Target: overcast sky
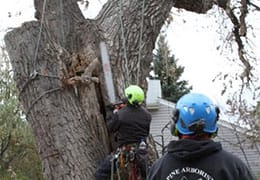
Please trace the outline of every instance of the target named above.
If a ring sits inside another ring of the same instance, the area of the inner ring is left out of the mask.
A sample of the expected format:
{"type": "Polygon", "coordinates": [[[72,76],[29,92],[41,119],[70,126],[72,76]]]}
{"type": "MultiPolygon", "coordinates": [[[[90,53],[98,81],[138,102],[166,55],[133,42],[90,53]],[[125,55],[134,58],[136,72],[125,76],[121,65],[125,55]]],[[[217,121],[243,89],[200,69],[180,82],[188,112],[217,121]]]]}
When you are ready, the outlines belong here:
{"type": "MultiPolygon", "coordinates": [[[[216,50],[217,46],[220,45],[219,36],[216,32],[216,30],[219,26],[216,18],[209,18],[210,11],[207,15],[200,15],[184,11],[181,15],[174,12],[174,20],[172,24],[168,29],[167,38],[168,43],[175,57],[179,59],[179,65],[186,67],[182,78],[189,81],[189,84],[193,86],[195,92],[200,92],[208,95],[217,103],[223,104],[227,98],[219,96],[222,88],[222,82],[213,83],[212,80],[220,71],[224,71],[232,73],[236,72],[236,67],[231,68],[226,56],[220,55],[220,52],[216,50]],[[185,22],[183,19],[185,16],[185,22]]],[[[21,25],[21,23],[34,19],[34,13],[33,0],[9,0],[0,6],[0,34],[2,38],[8,28],[16,27],[21,25]]],[[[85,16],[91,18],[95,17],[95,16],[106,0],[92,0],[88,9],[88,11],[84,11],[85,16]]],[[[260,49],[260,17],[249,17],[252,21],[256,21],[258,25],[255,38],[259,40],[254,42],[253,46],[259,50],[260,49]]],[[[260,62],[260,53],[258,53],[257,58],[260,62]]]]}

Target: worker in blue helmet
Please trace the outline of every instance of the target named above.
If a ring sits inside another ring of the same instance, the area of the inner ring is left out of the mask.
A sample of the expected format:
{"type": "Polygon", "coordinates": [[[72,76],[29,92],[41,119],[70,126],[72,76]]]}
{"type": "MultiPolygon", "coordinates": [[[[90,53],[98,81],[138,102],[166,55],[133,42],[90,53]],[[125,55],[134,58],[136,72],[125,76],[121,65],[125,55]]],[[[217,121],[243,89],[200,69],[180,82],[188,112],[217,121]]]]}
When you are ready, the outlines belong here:
{"type": "Polygon", "coordinates": [[[252,180],[254,179],[248,167],[237,157],[223,150],[221,144],[212,140],[216,136],[218,129],[217,123],[220,111],[207,96],[197,93],[190,93],[181,97],[177,102],[176,107],[173,111],[173,116],[171,122],[171,132],[173,135],[178,137],[178,140],[171,141],[168,145],[166,154],[155,162],[149,171],[148,180],[195,180],[199,179],[204,180],[252,180]]]}

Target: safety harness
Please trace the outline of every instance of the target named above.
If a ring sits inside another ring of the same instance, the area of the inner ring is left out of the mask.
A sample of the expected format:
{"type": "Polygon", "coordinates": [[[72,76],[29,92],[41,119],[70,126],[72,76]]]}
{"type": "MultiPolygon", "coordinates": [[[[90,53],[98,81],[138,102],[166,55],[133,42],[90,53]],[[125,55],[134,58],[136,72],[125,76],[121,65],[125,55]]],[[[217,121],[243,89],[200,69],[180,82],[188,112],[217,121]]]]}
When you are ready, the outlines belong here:
{"type": "Polygon", "coordinates": [[[142,167],[142,165],[145,166],[146,164],[147,149],[147,145],[142,142],[139,144],[131,144],[125,145],[117,149],[116,153],[114,154],[112,159],[111,160],[111,180],[141,180],[145,178],[144,176],[142,179],[142,169],[144,172],[144,168],[146,168],[147,167],[142,167]]]}

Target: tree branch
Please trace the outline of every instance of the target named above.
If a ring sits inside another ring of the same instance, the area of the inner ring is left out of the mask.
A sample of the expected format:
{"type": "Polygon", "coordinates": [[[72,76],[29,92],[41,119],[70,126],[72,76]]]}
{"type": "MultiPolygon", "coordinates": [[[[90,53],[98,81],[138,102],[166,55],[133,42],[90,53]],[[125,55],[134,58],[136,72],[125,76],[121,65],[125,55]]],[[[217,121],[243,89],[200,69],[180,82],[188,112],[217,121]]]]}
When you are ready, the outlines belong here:
{"type": "Polygon", "coordinates": [[[2,140],[0,152],[0,159],[2,157],[4,153],[7,149],[9,146],[11,138],[11,134],[9,131],[9,135],[3,139],[2,140]]]}
{"type": "Polygon", "coordinates": [[[249,61],[245,56],[245,50],[243,42],[241,38],[242,37],[246,36],[247,29],[246,27],[245,18],[248,12],[247,9],[247,5],[246,0],[241,0],[240,15],[239,19],[238,19],[230,6],[231,5],[227,5],[225,9],[224,9],[227,15],[230,19],[233,25],[233,34],[235,38],[235,41],[238,47],[238,55],[240,60],[244,66],[244,71],[240,76],[242,80],[245,78],[246,78],[248,83],[249,81],[250,83],[252,74],[251,73],[252,67],[249,61]]]}
{"type": "Polygon", "coordinates": [[[212,0],[173,0],[174,2],[174,7],[179,8],[185,9],[185,10],[198,13],[203,13],[203,14],[205,13],[212,8],[214,1],[212,0]]]}
{"type": "Polygon", "coordinates": [[[256,10],[260,11],[260,7],[251,2],[252,1],[247,0],[247,4],[253,6],[256,10]]]}

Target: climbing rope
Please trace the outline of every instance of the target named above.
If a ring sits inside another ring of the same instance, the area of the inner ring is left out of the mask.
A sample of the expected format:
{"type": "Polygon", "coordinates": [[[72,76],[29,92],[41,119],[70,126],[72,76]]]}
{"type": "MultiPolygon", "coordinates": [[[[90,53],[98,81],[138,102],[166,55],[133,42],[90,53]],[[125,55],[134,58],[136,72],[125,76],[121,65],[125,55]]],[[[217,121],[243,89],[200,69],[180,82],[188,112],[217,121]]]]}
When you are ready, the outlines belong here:
{"type": "Polygon", "coordinates": [[[123,0],[120,0],[120,8],[119,12],[120,12],[119,16],[121,29],[121,33],[123,44],[123,50],[124,58],[126,62],[125,65],[126,65],[125,70],[126,68],[126,86],[130,85],[129,84],[129,76],[128,61],[126,47],[126,42],[124,28],[122,16],[123,16],[123,0]]]}
{"type": "Polygon", "coordinates": [[[20,92],[19,93],[19,97],[20,97],[22,92],[23,92],[25,88],[29,83],[30,82],[38,76],[36,75],[40,75],[39,74],[36,69],[36,59],[38,54],[40,41],[41,39],[42,32],[43,26],[44,17],[46,5],[46,1],[48,0],[44,0],[42,10],[42,15],[40,23],[40,27],[39,31],[38,38],[36,45],[36,48],[34,53],[33,62],[33,70],[31,74],[29,75],[29,79],[23,84],[20,92]]]}
{"type": "MultiPolygon", "coordinates": [[[[128,87],[129,83],[129,77],[130,77],[128,65],[129,62],[127,57],[126,42],[124,27],[123,18],[122,20],[123,14],[123,0],[120,0],[120,11],[119,15],[121,30],[121,35],[123,43],[123,55],[126,62],[126,84],[128,87]]],[[[144,18],[145,4],[145,0],[143,0],[142,7],[141,15],[140,30],[139,47],[138,52],[137,69],[136,84],[139,84],[140,68],[142,44],[143,38],[143,30],[144,18]]]]}
{"type": "Polygon", "coordinates": [[[145,170],[147,175],[147,162],[146,158],[142,157],[145,150],[147,150],[147,146],[146,143],[144,147],[144,145],[140,143],[138,146],[134,145],[127,145],[117,149],[116,153],[114,154],[113,155],[111,162],[111,173],[110,180],[114,180],[114,179],[118,180],[123,179],[134,180],[139,179],[142,175],[141,171],[143,170],[138,163],[140,163],[140,158],[145,161],[145,170]],[[142,153],[139,152],[142,151],[142,153]]]}
{"type": "MultiPolygon", "coordinates": [[[[40,21],[40,25],[38,37],[34,54],[33,61],[33,70],[29,77],[22,86],[18,96],[20,100],[22,93],[31,81],[33,81],[36,77],[41,76],[49,78],[53,78],[58,79],[60,80],[61,78],[57,76],[41,74],[38,71],[37,73],[36,60],[38,55],[39,47],[41,39],[43,27],[45,12],[46,8],[46,4],[47,0],[44,0],[43,3],[41,20],[40,21]]],[[[44,96],[48,94],[62,89],[61,87],[57,87],[52,89],[47,90],[40,95],[34,100],[33,101],[30,105],[26,113],[25,112],[26,117],[27,117],[34,105],[44,96]]]]}
{"type": "Polygon", "coordinates": [[[137,80],[136,84],[139,84],[139,78],[138,78],[140,75],[140,67],[141,57],[142,41],[143,30],[144,18],[145,2],[145,0],[143,0],[142,9],[141,17],[140,32],[139,47],[138,58],[138,62],[137,69],[138,67],[137,72],[137,80]]]}
{"type": "Polygon", "coordinates": [[[43,26],[44,17],[45,13],[46,3],[47,0],[44,0],[43,4],[42,13],[40,24],[40,27],[38,36],[38,40],[36,46],[36,48],[33,60],[33,73],[34,73],[38,72],[36,70],[36,59],[38,54],[40,41],[41,39],[42,32],[43,26]]]}
{"type": "MultiPolygon", "coordinates": [[[[60,11],[62,20],[64,20],[64,13],[63,0],[60,0],[60,11]]],[[[63,24],[61,27],[62,41],[63,45],[65,42],[65,35],[63,24]]]]}
{"type": "Polygon", "coordinates": [[[48,90],[43,93],[32,102],[27,111],[25,114],[27,118],[28,114],[32,111],[31,110],[33,107],[37,102],[38,101],[44,96],[52,92],[57,91],[63,89],[59,87],[58,87],[56,88],[55,88],[48,90]]]}

